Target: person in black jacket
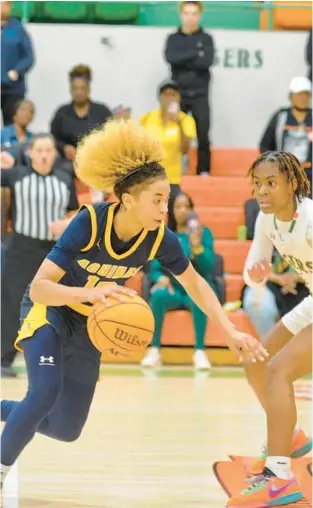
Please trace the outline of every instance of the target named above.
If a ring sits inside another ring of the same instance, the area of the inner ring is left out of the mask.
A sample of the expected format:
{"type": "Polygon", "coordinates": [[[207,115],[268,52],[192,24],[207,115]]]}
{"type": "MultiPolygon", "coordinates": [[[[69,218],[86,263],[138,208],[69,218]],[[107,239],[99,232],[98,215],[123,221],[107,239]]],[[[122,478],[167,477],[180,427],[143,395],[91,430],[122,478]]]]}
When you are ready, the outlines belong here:
{"type": "Polygon", "coordinates": [[[199,25],[202,10],[202,6],[201,2],[186,1],[181,3],[181,26],[176,33],[170,35],[166,42],[165,55],[166,61],[170,64],[171,68],[172,78],[178,83],[181,95],[181,110],[187,113],[191,112],[196,122],[198,139],[198,165],[197,170],[198,174],[208,174],[210,170],[210,147],[209,136],[210,120],[209,97],[210,69],[213,63],[214,57],[214,45],[212,37],[202,29],[199,25]]]}
{"type": "Polygon", "coordinates": [[[312,110],[310,106],[312,89],[312,85],[310,81],[307,77],[296,77],[291,80],[289,91],[289,96],[292,106],[279,109],[271,118],[260,141],[260,149],[261,153],[269,151],[284,151],[293,153],[299,159],[305,170],[312,187],[312,110]]]}
{"type": "Polygon", "coordinates": [[[77,65],[69,72],[70,89],[72,100],[69,104],[63,105],[57,110],[51,123],[51,132],[56,141],[56,145],[59,152],[63,157],[69,161],[74,161],[78,142],[92,130],[104,124],[112,115],[110,109],[104,104],[93,102],[90,97],[90,84],[92,77],[91,69],[87,66],[83,65],[77,65]]]}

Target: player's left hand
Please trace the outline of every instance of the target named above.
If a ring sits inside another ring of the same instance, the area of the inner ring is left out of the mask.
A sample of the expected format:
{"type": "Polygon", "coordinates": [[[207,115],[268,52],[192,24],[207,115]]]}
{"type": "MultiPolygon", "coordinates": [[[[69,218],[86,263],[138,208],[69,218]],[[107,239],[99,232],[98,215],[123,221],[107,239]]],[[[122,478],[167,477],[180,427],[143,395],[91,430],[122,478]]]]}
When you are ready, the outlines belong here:
{"type": "Polygon", "coordinates": [[[241,362],[245,359],[250,359],[254,363],[258,361],[264,362],[269,355],[267,351],[258,340],[254,338],[248,334],[241,332],[237,330],[234,330],[227,340],[228,346],[241,362]]]}

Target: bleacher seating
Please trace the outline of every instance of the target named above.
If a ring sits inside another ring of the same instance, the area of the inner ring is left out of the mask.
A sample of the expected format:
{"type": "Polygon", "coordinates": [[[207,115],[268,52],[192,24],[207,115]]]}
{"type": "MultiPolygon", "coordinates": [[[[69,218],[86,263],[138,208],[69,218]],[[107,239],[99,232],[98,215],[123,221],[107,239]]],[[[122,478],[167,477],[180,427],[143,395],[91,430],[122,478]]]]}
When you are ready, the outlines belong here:
{"type": "MultiPolygon", "coordinates": [[[[52,23],[133,24],[144,26],[176,26],[179,21],[177,2],[152,1],[144,2],[62,1],[41,1],[15,0],[13,4],[13,15],[36,23],[52,23]]],[[[271,29],[282,30],[289,29],[304,30],[312,26],[312,12],[311,3],[295,0],[290,2],[222,1],[224,2],[214,1],[206,2],[202,18],[202,25],[206,28],[217,28],[246,30],[271,29]]]]}

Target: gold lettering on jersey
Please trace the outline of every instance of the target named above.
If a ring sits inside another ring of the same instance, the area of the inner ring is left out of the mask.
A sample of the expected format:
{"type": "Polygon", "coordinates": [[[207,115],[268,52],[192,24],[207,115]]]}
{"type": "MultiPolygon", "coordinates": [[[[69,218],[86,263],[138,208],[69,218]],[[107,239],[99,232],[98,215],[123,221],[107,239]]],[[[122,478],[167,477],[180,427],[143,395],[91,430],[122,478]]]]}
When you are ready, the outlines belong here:
{"type": "Polygon", "coordinates": [[[313,271],[313,265],[312,261],[303,261],[291,255],[283,255],[282,257],[284,262],[291,266],[297,271],[298,271],[305,273],[312,273],[313,271]]]}
{"type": "Polygon", "coordinates": [[[98,272],[100,268],[101,265],[98,263],[93,263],[91,264],[87,267],[87,271],[90,273],[94,274],[98,272]]]}
{"type": "Polygon", "coordinates": [[[118,265],[109,264],[105,264],[101,265],[98,263],[92,263],[86,259],[78,260],[79,266],[90,274],[94,274],[88,276],[86,287],[94,287],[99,284],[102,284],[99,277],[104,277],[107,279],[127,279],[134,276],[141,270],[142,266],[138,267],[130,267],[118,265]]]}
{"type": "Polygon", "coordinates": [[[112,266],[113,265],[107,264],[103,264],[99,270],[98,273],[99,277],[100,276],[106,277],[112,266]]]}

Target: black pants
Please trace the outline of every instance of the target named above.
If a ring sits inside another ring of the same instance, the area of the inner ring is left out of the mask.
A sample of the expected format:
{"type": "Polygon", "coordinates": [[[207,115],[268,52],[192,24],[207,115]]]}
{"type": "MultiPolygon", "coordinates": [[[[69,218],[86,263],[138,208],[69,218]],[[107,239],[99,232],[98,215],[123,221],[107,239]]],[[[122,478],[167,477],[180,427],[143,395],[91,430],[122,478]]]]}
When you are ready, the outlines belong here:
{"type": "Polygon", "coordinates": [[[55,242],[37,240],[13,232],[8,241],[5,252],[5,266],[1,281],[1,365],[6,367],[12,364],[16,355],[14,344],[20,325],[19,319],[20,315],[20,306],[25,290],[32,280],[39,267],[53,246],[55,242]]]}
{"type": "Polygon", "coordinates": [[[203,172],[210,172],[210,163],[211,163],[209,134],[210,124],[210,112],[208,96],[199,96],[201,97],[190,98],[182,97],[181,104],[181,109],[186,113],[192,112],[191,113],[196,123],[198,142],[198,158],[197,173],[199,174],[203,172]]]}
{"type": "Polygon", "coordinates": [[[16,103],[20,100],[24,98],[24,94],[22,93],[16,94],[3,92],[2,90],[1,95],[1,109],[2,113],[3,125],[9,125],[13,123],[12,112],[13,114],[13,109],[16,103]]]}

